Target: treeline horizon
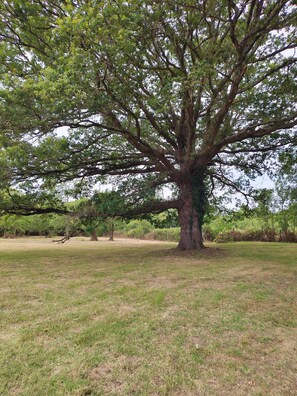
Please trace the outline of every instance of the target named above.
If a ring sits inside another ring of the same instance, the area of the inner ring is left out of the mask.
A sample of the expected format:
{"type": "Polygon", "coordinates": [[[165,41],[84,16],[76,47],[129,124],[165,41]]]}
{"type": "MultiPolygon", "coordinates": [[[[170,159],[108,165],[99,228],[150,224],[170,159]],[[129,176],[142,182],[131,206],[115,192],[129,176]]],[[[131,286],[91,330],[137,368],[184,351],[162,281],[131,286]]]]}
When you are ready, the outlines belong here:
{"type": "MultiPolygon", "coordinates": [[[[49,214],[26,216],[5,214],[0,217],[0,238],[12,238],[26,236],[43,236],[47,237],[64,236],[72,237],[80,235],[90,237],[95,241],[97,237],[110,237],[112,233],[116,237],[124,237],[174,241],[178,241],[180,231],[177,210],[171,209],[158,214],[152,214],[145,216],[138,216],[130,220],[113,217],[93,219],[90,223],[83,221],[72,213],[68,215],[49,214]]],[[[271,190],[263,189],[259,194],[257,202],[252,208],[243,203],[239,208],[231,209],[224,207],[219,209],[215,207],[210,208],[209,214],[206,218],[203,228],[203,237],[205,241],[225,242],[234,241],[268,241],[297,242],[296,228],[297,224],[297,213],[296,192],[293,188],[290,193],[282,191],[277,194],[271,190]]],[[[70,206],[75,206],[75,202],[71,202],[70,206]]]]}

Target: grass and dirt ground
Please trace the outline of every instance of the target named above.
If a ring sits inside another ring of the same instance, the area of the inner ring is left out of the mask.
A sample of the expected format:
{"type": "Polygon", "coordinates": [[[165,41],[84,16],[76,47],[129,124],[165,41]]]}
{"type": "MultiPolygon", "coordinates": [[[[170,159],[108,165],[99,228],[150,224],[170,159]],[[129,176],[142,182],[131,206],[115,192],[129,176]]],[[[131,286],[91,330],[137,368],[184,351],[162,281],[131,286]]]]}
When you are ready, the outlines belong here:
{"type": "Polygon", "coordinates": [[[232,395],[276,396],[297,394],[297,324],[296,301],[297,249],[295,244],[267,243],[242,243],[214,245],[202,252],[190,255],[174,252],[172,243],[127,240],[90,242],[83,238],[75,238],[63,245],[52,244],[48,238],[0,240],[0,395],[156,395],[188,396],[193,395],[232,395]]]}

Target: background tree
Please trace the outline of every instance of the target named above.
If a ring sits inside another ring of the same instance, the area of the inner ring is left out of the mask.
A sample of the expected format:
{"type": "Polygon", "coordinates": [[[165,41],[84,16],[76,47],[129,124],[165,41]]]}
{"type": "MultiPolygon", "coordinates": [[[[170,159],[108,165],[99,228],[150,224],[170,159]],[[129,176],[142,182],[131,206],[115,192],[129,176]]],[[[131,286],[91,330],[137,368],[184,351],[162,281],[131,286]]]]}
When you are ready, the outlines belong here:
{"type": "Polygon", "coordinates": [[[20,235],[23,235],[28,228],[29,224],[28,219],[27,219],[22,216],[10,215],[6,215],[1,217],[0,218],[0,230],[2,230],[4,239],[5,237],[14,238],[20,235]]]}
{"type": "Polygon", "coordinates": [[[278,209],[277,217],[280,229],[280,239],[286,240],[290,227],[293,231],[295,233],[297,221],[297,192],[296,175],[294,180],[290,180],[290,177],[284,177],[278,180],[276,184],[276,190],[277,194],[276,199],[276,205],[278,209]]]}
{"type": "Polygon", "coordinates": [[[97,227],[99,226],[103,232],[109,233],[109,240],[112,241],[114,240],[114,233],[115,225],[118,215],[118,214],[125,213],[125,209],[126,203],[123,198],[118,192],[114,191],[108,192],[98,192],[93,195],[88,205],[94,208],[93,215],[97,222],[97,227]]]}
{"type": "Polygon", "coordinates": [[[203,247],[201,230],[207,205],[207,195],[222,185],[241,190],[242,174],[254,178],[276,155],[276,151],[292,150],[293,128],[296,124],[296,109],[294,105],[294,78],[296,74],[296,59],[291,54],[296,45],[296,9],[289,0],[203,1],[145,1],[135,0],[60,2],[53,1],[7,0],[0,5],[0,55],[1,61],[0,118],[2,150],[0,154],[2,183],[29,183],[38,189],[52,188],[54,183],[75,179],[87,180],[89,185],[106,175],[120,177],[126,188],[127,195],[137,185],[138,191],[129,201],[134,213],[160,211],[171,208],[177,209],[181,228],[179,249],[199,249],[203,247]],[[176,186],[177,196],[166,201],[148,196],[145,192],[167,184],[176,186]],[[62,126],[69,127],[67,136],[56,135],[55,129],[62,126]]]}
{"type": "MultiPolygon", "coordinates": [[[[91,241],[98,241],[98,232],[101,234],[109,234],[111,242],[113,240],[114,230],[114,226],[116,221],[117,213],[124,213],[123,207],[125,203],[119,193],[114,191],[109,192],[97,192],[89,199],[85,198],[68,203],[65,205],[69,211],[68,214],[59,218],[65,235],[67,240],[72,236],[76,236],[83,233],[91,236],[91,241]]],[[[56,219],[53,229],[59,230],[56,219]]]]}

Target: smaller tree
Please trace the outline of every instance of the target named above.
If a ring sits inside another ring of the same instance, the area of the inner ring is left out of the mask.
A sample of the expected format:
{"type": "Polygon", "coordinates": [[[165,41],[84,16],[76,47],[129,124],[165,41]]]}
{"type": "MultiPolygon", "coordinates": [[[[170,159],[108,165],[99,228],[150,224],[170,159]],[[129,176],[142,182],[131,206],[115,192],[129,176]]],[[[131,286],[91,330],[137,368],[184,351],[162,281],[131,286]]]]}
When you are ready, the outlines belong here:
{"type": "Polygon", "coordinates": [[[86,232],[91,234],[91,241],[98,241],[97,232],[98,228],[109,231],[110,235],[109,241],[114,241],[114,230],[115,220],[118,216],[119,213],[124,214],[127,209],[124,200],[118,192],[113,191],[109,192],[97,192],[88,200],[86,199],[81,201],[75,208],[75,214],[79,219],[86,232]]]}
{"type": "Polygon", "coordinates": [[[289,236],[288,235],[290,228],[295,235],[297,219],[297,187],[293,180],[289,177],[284,177],[278,180],[276,184],[276,190],[277,194],[276,201],[279,211],[278,212],[278,223],[280,227],[280,239],[284,240],[288,240],[289,236]]]}
{"type": "Polygon", "coordinates": [[[26,232],[29,228],[29,223],[28,219],[22,216],[12,215],[7,215],[2,217],[2,220],[0,224],[2,223],[2,227],[0,226],[3,230],[3,235],[4,237],[11,236],[15,238],[16,237],[25,234],[26,232]]]}
{"type": "Polygon", "coordinates": [[[273,201],[273,190],[264,188],[265,189],[258,190],[257,195],[256,193],[255,201],[257,205],[257,209],[256,211],[259,217],[262,219],[264,228],[268,228],[269,226],[273,224],[273,217],[271,209],[272,209],[273,201]]]}

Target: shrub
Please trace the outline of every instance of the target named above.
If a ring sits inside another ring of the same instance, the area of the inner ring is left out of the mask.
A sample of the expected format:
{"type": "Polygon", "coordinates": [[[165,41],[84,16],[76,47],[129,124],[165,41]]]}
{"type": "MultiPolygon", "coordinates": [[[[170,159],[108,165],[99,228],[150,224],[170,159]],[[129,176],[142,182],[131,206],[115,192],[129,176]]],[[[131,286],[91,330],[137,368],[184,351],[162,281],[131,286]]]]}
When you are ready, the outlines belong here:
{"type": "Polygon", "coordinates": [[[273,242],[277,240],[277,234],[275,230],[270,228],[268,228],[263,230],[262,238],[262,242],[263,241],[273,242]]]}
{"type": "Polygon", "coordinates": [[[222,232],[224,233],[219,233],[214,240],[214,242],[218,243],[222,243],[233,242],[234,240],[231,234],[229,233],[231,232],[222,232]]]}
{"type": "Polygon", "coordinates": [[[229,231],[223,232],[218,234],[214,240],[215,242],[219,243],[223,243],[237,241],[252,241],[273,242],[277,241],[284,242],[297,242],[297,237],[295,233],[289,231],[285,234],[282,234],[278,237],[275,230],[271,229],[266,229],[262,230],[258,230],[236,231],[229,231]]]}
{"type": "Polygon", "coordinates": [[[146,234],[154,228],[152,224],[149,221],[145,220],[135,220],[131,221],[126,225],[125,230],[126,231],[128,236],[134,238],[144,238],[145,233],[146,234]]]}
{"type": "Polygon", "coordinates": [[[290,242],[292,243],[297,242],[297,235],[293,232],[288,231],[285,233],[280,233],[279,240],[281,242],[290,242]]]}
{"type": "Polygon", "coordinates": [[[206,241],[210,241],[210,242],[214,241],[215,237],[216,237],[216,233],[207,225],[208,226],[204,226],[202,230],[203,232],[203,239],[206,241]]]}
{"type": "Polygon", "coordinates": [[[263,239],[263,234],[262,230],[245,230],[247,231],[242,231],[242,240],[245,241],[262,241],[263,239]]]}
{"type": "Polygon", "coordinates": [[[179,241],[180,233],[180,228],[163,228],[161,229],[155,229],[151,231],[145,235],[145,239],[159,240],[168,241],[178,242],[179,241]]]}

